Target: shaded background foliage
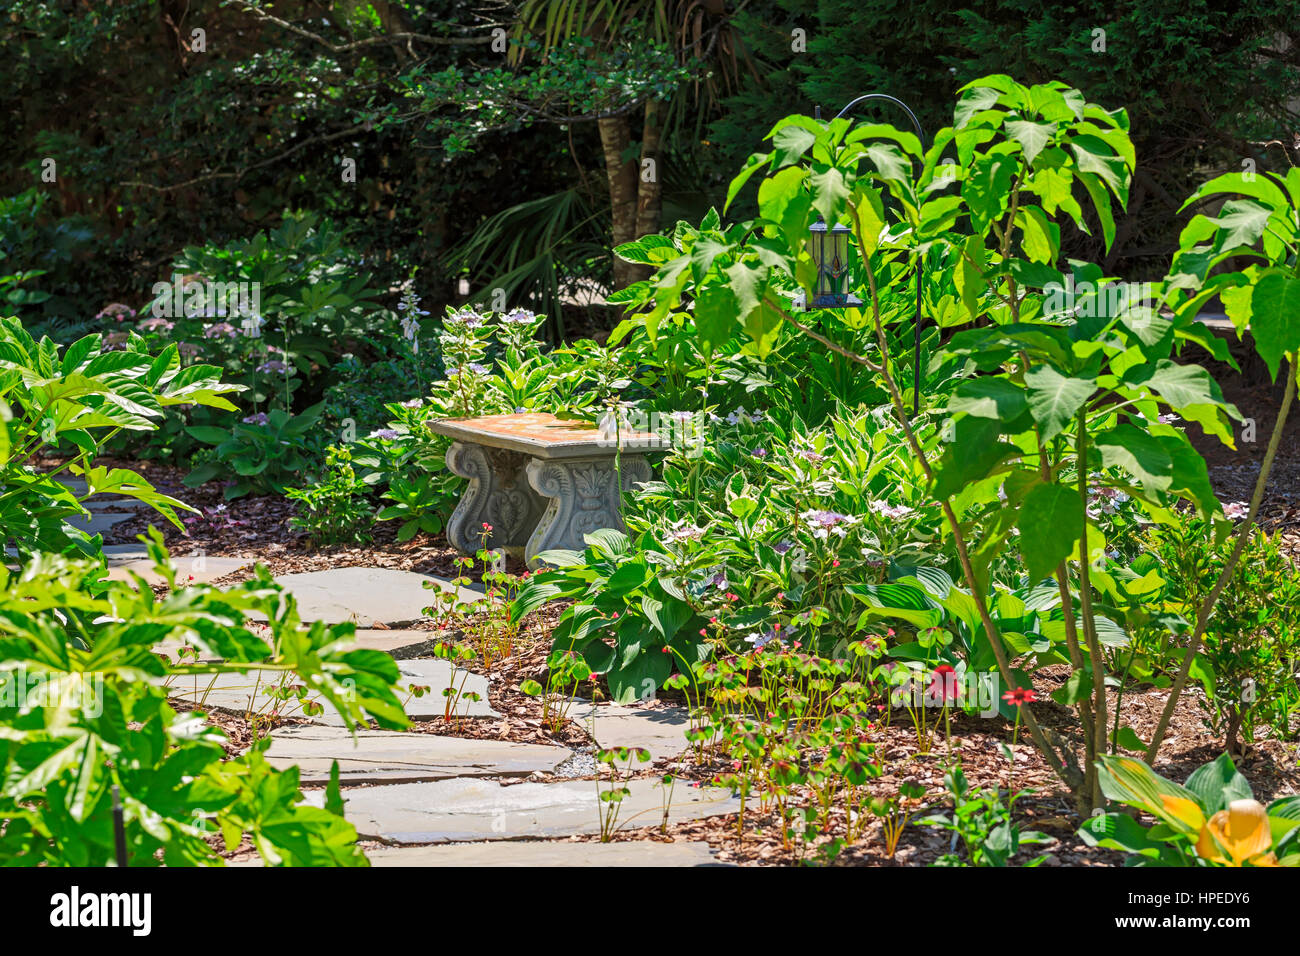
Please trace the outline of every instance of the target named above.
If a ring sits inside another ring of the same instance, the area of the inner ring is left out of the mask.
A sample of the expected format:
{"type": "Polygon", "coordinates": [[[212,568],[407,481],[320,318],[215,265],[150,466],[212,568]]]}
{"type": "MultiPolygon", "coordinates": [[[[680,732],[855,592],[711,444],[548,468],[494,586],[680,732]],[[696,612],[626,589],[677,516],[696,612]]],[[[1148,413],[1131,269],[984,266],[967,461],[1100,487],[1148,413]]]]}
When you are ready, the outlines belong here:
{"type": "MultiPolygon", "coordinates": [[[[1152,278],[1176,245],[1178,200],[1198,178],[1254,160],[1260,169],[1283,169],[1293,160],[1300,59],[1295,43],[1300,2],[1012,2],[981,3],[760,0],[561,0],[516,4],[501,0],[444,0],[427,3],[177,0],[12,0],[0,5],[0,50],[7,78],[0,92],[0,123],[9,135],[0,165],[10,196],[0,198],[0,274],[47,269],[26,284],[52,296],[23,312],[30,319],[53,318],[68,335],[86,326],[106,301],[139,305],[183,245],[241,239],[275,225],[285,210],[307,209],[336,220],[381,288],[391,288],[418,266],[426,308],[457,299],[458,279],[475,292],[504,284],[513,304],[557,298],[576,281],[610,282],[611,199],[596,115],[565,124],[539,120],[523,108],[486,128],[469,79],[496,67],[536,76],[544,53],[507,59],[490,47],[493,26],[546,45],[579,36],[606,48],[659,37],[692,74],[666,97],[660,158],[662,222],[699,218],[710,204],[721,204],[726,181],[777,117],[819,105],[829,114],[863,91],[890,92],[914,106],[928,131],[947,123],[954,90],[975,76],[1002,71],[1030,83],[1058,77],[1102,104],[1129,107],[1140,161],[1129,211],[1108,256],[1088,237],[1074,237],[1065,252],[1098,259],[1128,278],[1152,278]],[[438,104],[412,97],[408,79],[443,71],[465,78],[456,96],[438,104]],[[470,148],[450,150],[428,117],[440,104],[462,128],[470,148]],[[343,158],[356,160],[356,183],[342,181],[343,158]],[[46,157],[57,162],[57,182],[40,179],[46,157]],[[806,52],[793,52],[795,30],[805,30],[806,52]],[[1106,52],[1094,52],[1095,29],[1105,30],[1106,52]],[[204,29],[205,50],[194,49],[193,29],[204,29]]],[[[628,149],[642,146],[640,122],[632,120],[628,149]]],[[[900,125],[905,119],[882,110],[870,115],[900,125]]]]}

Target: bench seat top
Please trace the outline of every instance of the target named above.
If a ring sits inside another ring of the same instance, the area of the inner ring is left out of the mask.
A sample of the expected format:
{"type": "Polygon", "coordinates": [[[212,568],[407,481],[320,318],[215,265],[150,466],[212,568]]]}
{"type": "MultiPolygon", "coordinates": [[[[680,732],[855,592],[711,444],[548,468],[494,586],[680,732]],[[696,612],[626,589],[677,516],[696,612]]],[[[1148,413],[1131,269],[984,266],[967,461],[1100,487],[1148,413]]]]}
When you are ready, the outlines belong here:
{"type": "MultiPolygon", "coordinates": [[[[433,420],[428,423],[432,431],[459,441],[520,452],[541,459],[614,456],[616,451],[615,435],[585,421],[561,419],[550,413],[525,413],[433,420]]],[[[636,453],[665,446],[659,436],[649,433],[623,431],[619,436],[623,451],[636,453]]]]}

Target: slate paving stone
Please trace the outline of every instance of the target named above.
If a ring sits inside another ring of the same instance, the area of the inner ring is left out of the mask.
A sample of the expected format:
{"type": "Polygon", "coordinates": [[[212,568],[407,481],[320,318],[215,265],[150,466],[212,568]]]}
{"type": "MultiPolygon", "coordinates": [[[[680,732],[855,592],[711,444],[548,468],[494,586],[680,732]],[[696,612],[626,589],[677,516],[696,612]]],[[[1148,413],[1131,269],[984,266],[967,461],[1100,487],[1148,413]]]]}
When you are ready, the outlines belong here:
{"type": "MultiPolygon", "coordinates": [[[[305,621],[323,620],[328,623],[355,622],[359,628],[369,628],[378,623],[390,624],[417,621],[424,617],[423,609],[435,604],[435,592],[422,586],[425,581],[432,581],[448,591],[453,587],[444,579],[396,569],[348,567],[278,576],[276,580],[297,599],[301,617],[305,621]]],[[[461,599],[471,602],[482,597],[481,593],[459,587],[461,599]]]]}
{"type": "MultiPolygon", "coordinates": [[[[479,694],[479,701],[466,700],[462,695],[455,708],[456,715],[470,718],[501,717],[488,702],[489,683],[486,677],[460,669],[441,659],[398,660],[399,678],[397,694],[400,701],[406,697],[408,688],[411,684],[428,687],[428,691],[420,698],[412,697],[403,704],[408,717],[413,720],[431,720],[442,719],[446,712],[446,699],[441,691],[453,684],[460,695],[479,694]]],[[[324,723],[342,724],[342,719],[327,706],[326,713],[317,719],[324,723]]]]}
{"type": "Polygon", "coordinates": [[[88,516],[72,516],[66,519],[68,524],[81,529],[91,536],[107,532],[116,525],[135,516],[131,512],[118,513],[107,513],[94,511],[88,516]]]}
{"type": "Polygon", "coordinates": [[[517,841],[462,843],[414,847],[383,848],[366,852],[374,867],[439,867],[443,866],[524,867],[600,867],[607,866],[674,867],[730,866],[716,859],[707,843],[694,841],[666,843],[655,841],[617,842],[517,841]]]}
{"type": "MultiPolygon", "coordinates": [[[[204,556],[200,558],[178,555],[172,555],[170,564],[176,571],[178,584],[210,582],[254,564],[253,559],[248,559],[204,556]]],[[[131,581],[130,571],[138,574],[150,585],[160,585],[165,583],[162,575],[156,572],[151,559],[122,562],[110,561],[108,579],[131,581]]]]}
{"type": "MultiPolygon", "coordinates": [[[[596,781],[528,782],[506,786],[489,780],[462,778],[442,781],[355,788],[344,793],[345,815],[362,835],[403,843],[445,843],[553,837],[600,832],[600,803],[596,781]]],[[[738,812],[740,803],[729,791],[717,788],[678,786],[674,792],[669,813],[670,822],[738,812]]],[[[665,794],[657,779],[635,779],[627,784],[631,793],[620,803],[619,828],[659,825],[665,794]]],[[[318,791],[307,794],[308,803],[323,807],[324,793],[318,791]]]]}
{"type": "Polygon", "coordinates": [[[488,776],[522,776],[537,772],[549,773],[571,756],[569,749],[548,745],[462,738],[426,734],[379,731],[359,731],[355,738],[344,728],[297,725],[274,730],[267,758],[277,769],[298,765],[303,783],[327,783],[332,763],[337,759],[343,784],[376,783],[488,776]]]}
{"type": "Polygon", "coordinates": [[[690,727],[687,709],[679,707],[645,707],[627,706],[608,703],[594,704],[588,701],[578,700],[569,708],[568,717],[590,732],[602,748],[621,747],[640,747],[648,749],[654,759],[677,756],[688,747],[685,732],[690,727]]]}
{"type": "Polygon", "coordinates": [[[358,648],[382,650],[398,659],[407,659],[425,654],[431,654],[435,645],[439,639],[435,632],[429,631],[402,629],[388,629],[382,630],[358,629],[356,635],[358,648]]]}
{"type": "Polygon", "coordinates": [[[124,544],[105,545],[102,549],[108,564],[111,568],[115,563],[122,564],[147,559],[148,553],[146,546],[138,541],[124,544]]]}
{"type": "MultiPolygon", "coordinates": [[[[187,678],[174,685],[173,694],[195,704],[241,713],[251,709],[255,712],[269,709],[272,703],[267,691],[278,685],[282,674],[272,671],[255,671],[245,674],[221,674],[213,677],[187,678]]],[[[444,718],[446,702],[441,692],[448,686],[453,668],[448,662],[435,658],[399,662],[400,678],[397,693],[400,701],[407,696],[406,688],[411,684],[428,686],[429,690],[423,697],[413,697],[405,703],[406,714],[413,720],[434,720],[444,718]]],[[[480,695],[481,700],[461,702],[455,713],[462,717],[500,717],[487,702],[488,681],[480,675],[456,670],[455,685],[463,693],[474,692],[480,695]]],[[[307,718],[314,723],[339,727],[345,725],[342,716],[323,698],[324,713],[307,718]]],[[[285,712],[287,716],[303,716],[296,705],[291,705],[285,712]]]]}
{"type": "Polygon", "coordinates": [[[93,512],[100,512],[110,509],[126,509],[133,512],[152,509],[150,505],[136,498],[121,497],[95,496],[83,502],[84,506],[93,512]]]}

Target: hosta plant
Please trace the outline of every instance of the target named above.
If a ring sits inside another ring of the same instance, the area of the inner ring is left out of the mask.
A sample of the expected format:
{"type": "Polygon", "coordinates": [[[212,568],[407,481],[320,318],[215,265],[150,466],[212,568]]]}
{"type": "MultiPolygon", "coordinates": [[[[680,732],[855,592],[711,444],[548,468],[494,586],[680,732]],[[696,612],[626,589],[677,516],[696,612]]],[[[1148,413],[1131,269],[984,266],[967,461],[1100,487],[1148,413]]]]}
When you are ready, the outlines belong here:
{"type": "Polygon", "coordinates": [[[1300,796],[1281,797],[1266,806],[1256,800],[1247,780],[1237,772],[1229,755],[1225,754],[1194,771],[1181,786],[1155,773],[1147,764],[1130,757],[1105,757],[1100,760],[1102,789],[1110,799],[1134,808],[1155,819],[1154,825],[1146,826],[1126,813],[1114,812],[1093,816],[1078,832],[1088,844],[1129,853],[1128,866],[1194,866],[1209,867],[1300,866],[1300,796]]]}
{"type": "Polygon", "coordinates": [[[214,447],[210,459],[192,470],[183,481],[187,486],[194,487],[217,478],[227,480],[224,496],[228,501],[253,493],[284,494],[290,482],[298,478],[309,465],[314,430],[324,406],[319,403],[294,416],[279,408],[249,416],[227,428],[215,426],[190,426],[187,430],[195,438],[214,447]]]}
{"type": "Polygon", "coordinates": [[[538,557],[555,568],[537,575],[520,589],[509,612],[514,623],[552,599],[573,599],[553,633],[553,650],[578,653],[592,672],[607,678],[614,701],[623,703],[652,698],[677,665],[689,667],[708,656],[706,621],[698,614],[669,574],[649,560],[644,539],[637,548],[625,533],[604,528],[586,536],[587,549],[582,553],[564,550],[545,551],[538,557]]]}

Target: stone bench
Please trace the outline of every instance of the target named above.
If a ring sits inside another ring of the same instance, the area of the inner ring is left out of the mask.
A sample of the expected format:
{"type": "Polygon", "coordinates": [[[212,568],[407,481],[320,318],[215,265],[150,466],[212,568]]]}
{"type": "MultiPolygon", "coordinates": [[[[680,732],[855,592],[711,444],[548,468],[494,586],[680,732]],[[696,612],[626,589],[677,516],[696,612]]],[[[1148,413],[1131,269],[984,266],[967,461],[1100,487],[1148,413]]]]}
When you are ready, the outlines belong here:
{"type": "Polygon", "coordinates": [[[650,467],[640,450],[662,447],[657,435],[635,432],[615,436],[585,422],[558,419],[552,414],[529,413],[431,421],[430,430],[454,440],[445,458],[451,471],[469,481],[447,528],[448,539],[461,551],[472,555],[483,546],[484,522],[492,527],[485,544],[523,558],[531,569],[538,566],[537,554],[552,549],[584,550],[583,536],[601,528],[624,529],[619,502],[622,492],[651,477],[650,467]],[[620,440],[623,450],[620,459],[622,485],[620,489],[615,458],[620,440]]]}

